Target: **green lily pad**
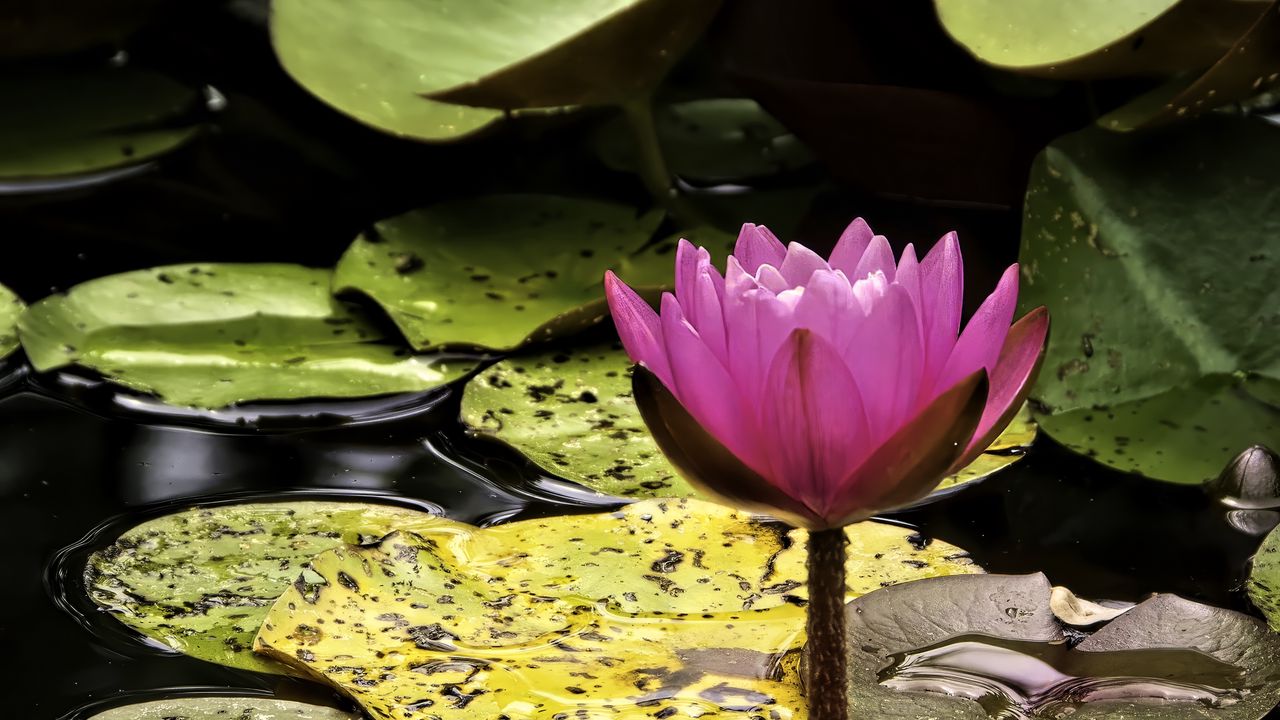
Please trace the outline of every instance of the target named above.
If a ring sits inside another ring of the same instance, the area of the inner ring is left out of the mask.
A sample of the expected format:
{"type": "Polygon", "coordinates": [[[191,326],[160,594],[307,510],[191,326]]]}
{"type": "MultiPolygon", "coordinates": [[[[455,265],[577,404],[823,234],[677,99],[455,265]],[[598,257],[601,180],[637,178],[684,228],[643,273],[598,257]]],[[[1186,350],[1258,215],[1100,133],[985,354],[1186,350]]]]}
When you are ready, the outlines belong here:
{"type": "Polygon", "coordinates": [[[1280,529],[1273,529],[1265,538],[1253,559],[1247,586],[1248,595],[1253,604],[1263,613],[1272,629],[1280,633],[1280,529]]]}
{"type": "Polygon", "coordinates": [[[930,579],[891,587],[855,599],[848,608],[850,718],[987,720],[991,717],[1159,720],[1260,720],[1280,699],[1280,638],[1254,617],[1164,594],[1156,595],[1126,611],[1072,644],[1051,608],[1051,587],[1044,575],[1013,576],[985,575],[930,579]]]}
{"type": "Polygon", "coordinates": [[[6,357],[19,347],[19,343],[16,326],[18,318],[24,310],[26,306],[19,297],[6,287],[0,284],[0,359],[6,357]]]}
{"type": "Polygon", "coordinates": [[[1098,119],[1099,125],[1109,130],[1124,131],[1161,125],[1198,116],[1207,111],[1256,96],[1280,85],[1280,2],[1272,2],[1271,7],[1261,14],[1254,25],[1214,64],[1202,74],[1176,78],[1098,119]]]}
{"type": "MultiPolygon", "coordinates": [[[[498,439],[517,449],[542,469],[604,494],[622,497],[693,497],[697,493],[662,455],[642,419],[631,395],[631,361],[617,343],[603,343],[591,346],[553,349],[534,355],[509,358],[486,369],[467,384],[461,404],[461,420],[473,432],[498,439]]],[[[983,455],[941,484],[940,492],[987,476],[1017,461],[1035,437],[1036,425],[1024,410],[983,455]]]]}
{"type": "Polygon", "coordinates": [[[348,712],[332,708],[270,698],[256,697],[209,696],[205,697],[180,697],[150,701],[115,707],[92,715],[86,720],[359,720],[359,716],[348,712]]]}
{"type": "Polygon", "coordinates": [[[283,264],[206,264],[159,267],[95,279],[33,304],[17,321],[22,344],[34,367],[42,372],[73,364],[94,369],[115,382],[137,390],[154,393],[171,404],[215,408],[250,400],[278,400],[317,397],[353,397],[424,390],[441,385],[470,371],[472,363],[413,356],[393,346],[373,343],[381,333],[353,307],[334,300],[329,293],[330,271],[283,264]]]}
{"type": "MultiPolygon", "coordinates": [[[[803,705],[798,682],[798,653],[804,622],[804,534],[761,523],[717,505],[691,500],[642,501],[612,513],[524,521],[440,538],[396,532],[377,545],[339,547],[314,557],[298,581],[273,605],[256,639],[256,649],[339,687],[376,720],[495,718],[503,715],[664,717],[715,713],[717,718],[797,717],[803,705]]],[[[849,526],[849,595],[856,596],[894,582],[977,570],[955,547],[934,543],[917,550],[907,529],[873,522],[849,526]]]]}
{"type": "Polygon", "coordinates": [[[1201,70],[1220,58],[1233,40],[1245,33],[1263,10],[1262,2],[1221,2],[1195,3],[1178,0],[1131,0],[1120,4],[1099,0],[1081,0],[1070,3],[1042,0],[1008,3],[997,0],[934,0],[938,15],[947,33],[980,61],[1001,68],[1043,77],[1088,78],[1201,70]]]}
{"type": "Polygon", "coordinates": [[[1059,139],[1041,154],[1034,164],[1026,203],[1021,254],[1024,307],[1048,305],[1055,322],[1039,383],[1032,393],[1044,431],[1071,445],[1087,444],[1100,460],[1162,479],[1191,483],[1211,477],[1241,448],[1253,443],[1280,445],[1273,420],[1265,419],[1265,397],[1276,395],[1275,384],[1258,378],[1280,379],[1280,344],[1273,342],[1280,290],[1273,281],[1280,262],[1273,240],[1280,232],[1280,217],[1273,212],[1272,188],[1280,182],[1280,129],[1249,118],[1206,116],[1196,122],[1136,135],[1117,135],[1094,127],[1059,139]],[[1092,407],[1109,408],[1124,426],[1096,432],[1081,424],[1092,407]],[[1172,445],[1137,443],[1137,437],[1156,439],[1176,426],[1205,428],[1203,434],[1165,435],[1172,445]],[[1134,439],[1124,453],[1115,453],[1115,435],[1134,439]],[[1194,462],[1165,462],[1159,453],[1189,460],[1198,452],[1194,462]],[[1140,428],[1126,419],[1143,417],[1153,424],[1140,428]]]}
{"type": "Polygon", "coordinates": [[[643,249],[662,220],[659,212],[638,215],[633,208],[599,201],[535,195],[485,196],[441,204],[382,221],[355,241],[338,262],[332,284],[338,292],[361,292],[381,304],[414,348],[463,345],[503,349],[580,330],[603,319],[607,313],[602,284],[605,269],[612,269],[634,286],[652,288],[672,284],[673,260],[670,243],[643,249]]]}
{"type": "Polygon", "coordinates": [[[287,672],[281,665],[251,653],[252,640],[270,605],[297,579],[301,564],[317,553],[348,543],[370,542],[398,529],[427,533],[448,522],[425,512],[393,506],[348,502],[301,501],[197,507],[150,520],[128,530],[110,545],[90,555],[84,572],[85,584],[92,601],[131,628],[174,650],[208,661],[239,668],[276,673],[287,672]]]}
{"type": "Polygon", "coordinates": [[[425,3],[408,0],[279,0],[272,4],[271,33],[275,51],[287,73],[321,100],[362,122],[390,133],[427,140],[447,140],[471,134],[503,116],[500,109],[553,107],[578,104],[616,102],[654,84],[694,40],[719,6],[720,0],[573,0],[504,2],[497,0],[447,0],[425,3]]]}
{"type": "Polygon", "coordinates": [[[88,173],[137,164],[179,147],[196,135],[200,127],[191,121],[192,114],[200,102],[200,94],[161,75],[127,66],[120,68],[105,67],[91,70],[49,69],[28,69],[0,72],[0,95],[6,98],[5,111],[0,117],[0,180],[44,179],[88,173]]]}
{"type": "MultiPolygon", "coordinates": [[[[721,182],[763,177],[797,169],[811,164],[814,158],[796,137],[752,100],[737,98],[718,98],[663,105],[655,108],[655,123],[659,141],[671,172],[683,178],[708,182],[721,182]]],[[[633,131],[625,118],[619,117],[601,127],[592,140],[597,154],[607,167],[618,171],[638,172],[639,164],[633,131]]]]}

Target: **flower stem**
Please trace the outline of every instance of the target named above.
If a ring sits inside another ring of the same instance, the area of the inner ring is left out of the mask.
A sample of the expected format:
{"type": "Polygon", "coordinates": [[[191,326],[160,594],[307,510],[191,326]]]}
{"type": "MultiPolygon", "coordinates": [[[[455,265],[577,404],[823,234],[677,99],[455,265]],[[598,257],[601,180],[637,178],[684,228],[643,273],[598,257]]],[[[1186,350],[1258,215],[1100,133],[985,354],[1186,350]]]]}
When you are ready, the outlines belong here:
{"type": "Polygon", "coordinates": [[[846,640],[845,595],[845,567],[847,539],[842,527],[809,532],[807,558],[809,601],[807,608],[807,654],[805,666],[805,684],[809,708],[809,720],[847,720],[846,640]]]}
{"type": "Polygon", "coordinates": [[[661,148],[653,115],[652,98],[646,94],[625,101],[621,106],[630,125],[635,142],[640,176],[646,188],[658,203],[683,225],[689,227],[700,224],[701,216],[677,191],[661,148]]]}

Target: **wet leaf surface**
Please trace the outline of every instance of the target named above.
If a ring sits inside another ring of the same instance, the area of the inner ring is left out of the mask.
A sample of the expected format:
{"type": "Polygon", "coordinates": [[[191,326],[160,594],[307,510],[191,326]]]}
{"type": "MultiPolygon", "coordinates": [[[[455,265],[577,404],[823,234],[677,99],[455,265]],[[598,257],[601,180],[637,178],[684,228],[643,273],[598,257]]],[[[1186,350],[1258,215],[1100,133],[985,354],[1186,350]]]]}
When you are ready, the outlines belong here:
{"type": "Polygon", "coordinates": [[[6,287],[0,284],[0,359],[8,356],[19,346],[19,342],[16,325],[18,318],[26,306],[19,297],[6,287]]]}
{"type": "Polygon", "coordinates": [[[277,673],[286,672],[282,666],[251,653],[252,640],[271,604],[298,578],[301,564],[316,554],[346,543],[372,542],[397,529],[429,533],[435,528],[453,524],[423,511],[394,506],[351,502],[300,501],[199,507],[156,518],[132,528],[90,557],[85,570],[85,583],[90,599],[119,621],[167,647],[204,660],[240,668],[277,673]]]}
{"type": "Polygon", "coordinates": [[[72,363],[94,369],[113,381],[139,391],[153,392],[171,404],[216,408],[248,400],[277,400],[316,397],[352,397],[426,390],[465,374],[474,364],[463,360],[413,356],[394,346],[373,343],[382,333],[352,306],[334,300],[329,293],[330,271],[283,264],[209,264],[168,266],[98,278],[35,303],[17,322],[23,346],[37,371],[49,371],[72,363]]]}
{"type": "Polygon", "coordinates": [[[1007,718],[1124,718],[1134,720],[1222,719],[1258,720],[1280,701],[1280,639],[1254,617],[1165,594],[1155,595],[1072,644],[1050,608],[1051,586],[1043,574],[1021,576],[993,575],[933,579],[888,588],[854,600],[849,609],[850,717],[967,719],[1007,718]]]}
{"type": "Polygon", "coordinates": [[[499,195],[444,203],[382,221],[355,241],[336,266],[333,283],[338,292],[354,291],[367,295],[383,307],[415,348],[462,345],[506,349],[583,329],[607,317],[602,284],[605,269],[612,269],[634,287],[651,288],[672,284],[673,242],[642,250],[662,219],[657,211],[639,215],[633,208],[611,203],[542,195],[499,195]]]}
{"type": "Polygon", "coordinates": [[[257,697],[182,697],[144,702],[116,707],[90,716],[87,720],[359,720],[357,715],[337,709],[289,701],[257,697]]]}
{"type": "MultiPolygon", "coordinates": [[[[599,717],[667,716],[715,711],[718,717],[798,717],[797,653],[803,629],[803,533],[756,522],[717,505],[691,500],[637,502],[613,513],[530,520],[478,530],[459,525],[448,534],[396,533],[375,546],[337,548],[313,558],[302,578],[274,604],[255,642],[259,650],[337,685],[377,720],[425,718],[491,718],[506,714],[599,717]]],[[[957,548],[936,542],[917,548],[908,529],[872,523],[850,526],[850,596],[909,579],[978,571],[957,548]]]]}
{"type": "MultiPolygon", "coordinates": [[[[474,432],[508,443],[544,470],[605,494],[623,497],[691,497],[697,492],[680,476],[660,452],[639,413],[631,393],[631,361],[615,342],[580,347],[551,349],[543,353],[509,358],[488,368],[469,382],[463,394],[461,421],[474,432]]],[[[985,453],[967,467],[942,481],[940,492],[986,477],[1017,461],[1034,440],[1037,428],[1024,409],[985,453]]]]}
{"type": "Polygon", "coordinates": [[[1265,538],[1253,559],[1247,586],[1248,595],[1253,604],[1260,610],[1267,619],[1272,629],[1280,633],[1280,530],[1273,529],[1265,538]]]}
{"type": "Polygon", "coordinates": [[[0,180],[36,180],[78,175],[138,164],[182,145],[198,133],[197,111],[202,100],[197,92],[159,74],[129,66],[119,68],[105,67],[89,69],[12,69],[0,73],[0,96],[4,96],[6,110],[0,118],[0,180]]]}
{"type": "Polygon", "coordinates": [[[1032,0],[1011,5],[994,0],[934,0],[940,20],[950,36],[982,62],[1001,68],[1044,77],[1091,78],[1198,70],[1216,61],[1237,37],[1244,33],[1263,10],[1261,2],[1227,2],[1191,3],[1178,0],[1137,0],[1119,5],[1102,0],[1085,0],[1066,5],[1048,0],[1032,0]]]}
{"type": "Polygon", "coordinates": [[[305,88],[337,109],[369,125],[399,135],[429,140],[446,140],[468,135],[502,117],[501,109],[614,102],[656,82],[699,33],[719,5],[719,0],[573,0],[502,2],[495,0],[447,0],[425,4],[411,0],[283,0],[272,4],[271,28],[273,45],[284,68],[305,88]]]}
{"type": "Polygon", "coordinates": [[[1199,482],[1215,475],[1238,450],[1252,443],[1280,445],[1274,418],[1275,378],[1280,377],[1280,347],[1274,341],[1280,292],[1273,280],[1280,257],[1271,241],[1280,231],[1280,218],[1272,211],[1274,186],[1280,181],[1280,129],[1249,118],[1205,117],[1194,123],[1126,137],[1093,128],[1058,139],[1036,160],[1027,199],[1021,254],[1024,308],[1047,304],[1054,316],[1054,327],[1040,380],[1032,395],[1049,414],[1040,421],[1046,432],[1115,466],[1178,482],[1199,482]],[[1162,436],[1179,440],[1166,446],[1152,443],[1162,436]],[[1202,210],[1186,213],[1189,202],[1202,210]]]}
{"type": "MultiPolygon", "coordinates": [[[[707,182],[723,182],[770,176],[802,168],[813,162],[812,156],[796,137],[752,100],[741,98],[716,98],[661,105],[654,110],[659,141],[670,171],[683,178],[707,182]]],[[[619,117],[600,128],[593,139],[594,150],[607,167],[618,171],[639,172],[635,135],[625,118],[619,117]]]]}

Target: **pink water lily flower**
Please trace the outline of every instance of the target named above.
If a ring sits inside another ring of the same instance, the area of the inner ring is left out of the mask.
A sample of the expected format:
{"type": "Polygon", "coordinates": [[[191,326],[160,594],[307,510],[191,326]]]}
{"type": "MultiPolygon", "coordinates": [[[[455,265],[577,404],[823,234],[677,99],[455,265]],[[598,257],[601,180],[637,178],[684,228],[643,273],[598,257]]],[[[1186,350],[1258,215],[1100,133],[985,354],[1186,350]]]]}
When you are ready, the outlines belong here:
{"type": "Polygon", "coordinates": [[[1042,357],[1049,324],[1046,310],[1039,307],[1012,325],[1018,289],[1018,267],[1010,266],[961,332],[963,270],[956,234],[947,234],[921,261],[910,244],[896,263],[890,244],[858,218],[845,230],[828,260],[796,242],[786,247],[764,226],[744,225],[723,277],[704,250],[681,239],[676,255],[675,294],[663,294],[660,315],[611,272],[604,277],[608,301],[624,347],[639,367],[634,378],[637,402],[659,445],[692,484],[729,504],[768,514],[812,530],[836,528],[918,499],[985,449],[1019,410],[1042,357]]]}

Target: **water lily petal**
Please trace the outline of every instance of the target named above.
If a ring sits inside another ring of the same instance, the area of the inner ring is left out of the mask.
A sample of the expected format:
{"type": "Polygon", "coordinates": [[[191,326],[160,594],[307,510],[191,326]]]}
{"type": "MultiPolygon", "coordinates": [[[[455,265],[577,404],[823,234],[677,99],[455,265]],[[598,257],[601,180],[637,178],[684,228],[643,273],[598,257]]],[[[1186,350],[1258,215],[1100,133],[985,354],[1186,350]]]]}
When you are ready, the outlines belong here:
{"type": "Polygon", "coordinates": [[[667,385],[672,385],[672,376],[663,341],[659,317],[652,307],[611,271],[606,271],[604,282],[605,292],[609,307],[623,345],[631,359],[648,367],[667,385]]]}
{"type": "Polygon", "coordinates": [[[672,294],[663,295],[660,318],[663,337],[673,380],[669,387],[684,406],[711,434],[752,467],[762,467],[763,451],[759,443],[754,421],[755,416],[744,403],[744,396],[737,389],[726,369],[686,319],[680,305],[672,294]]]}
{"type": "Polygon", "coordinates": [[[990,396],[974,436],[963,454],[954,464],[955,470],[965,466],[985,450],[1006,427],[1022,406],[1042,362],[1049,331],[1049,314],[1046,308],[1040,306],[1016,322],[1008,332],[991,376],[990,396]]]}
{"type": "Polygon", "coordinates": [[[889,285],[866,319],[859,326],[842,352],[860,390],[870,424],[869,431],[872,442],[878,442],[889,436],[914,413],[922,377],[923,355],[917,330],[918,324],[915,307],[906,289],[899,285],[889,285]]]}
{"type": "Polygon", "coordinates": [[[955,232],[945,234],[926,255],[920,264],[921,294],[920,312],[924,334],[925,374],[926,380],[922,389],[927,398],[933,396],[939,388],[940,375],[956,341],[959,331],[963,302],[963,263],[958,239],[955,232]]]}
{"type": "Polygon", "coordinates": [[[871,241],[874,234],[866,222],[860,217],[853,220],[842,233],[829,258],[829,263],[832,268],[840,270],[852,281],[858,279],[853,273],[871,241]]]}
{"type": "Polygon", "coordinates": [[[884,274],[888,281],[893,281],[896,275],[896,268],[892,248],[884,236],[873,236],[866,250],[855,267],[850,279],[855,281],[878,271],[884,274]]]}
{"type": "Polygon", "coordinates": [[[792,287],[777,268],[769,264],[760,265],[755,274],[756,280],[760,287],[764,288],[774,294],[779,294],[791,288],[792,287]]]}
{"type": "Polygon", "coordinates": [[[854,295],[853,288],[842,272],[819,271],[814,273],[806,285],[802,296],[795,306],[794,315],[795,326],[812,330],[837,349],[847,345],[865,316],[854,295]]]}
{"type": "Polygon", "coordinates": [[[726,331],[722,308],[723,279],[718,289],[716,282],[719,276],[713,277],[714,269],[699,272],[689,305],[689,319],[701,338],[727,369],[726,331]]]}
{"type": "Polygon", "coordinates": [[[785,246],[775,235],[764,226],[747,223],[742,226],[736,242],[733,254],[748,273],[755,274],[761,265],[767,264],[776,268],[782,264],[786,251],[785,246]]]}
{"type": "Polygon", "coordinates": [[[779,270],[789,287],[803,286],[817,270],[831,271],[831,269],[827,262],[821,256],[804,246],[793,242],[788,247],[784,258],[779,270]]]}
{"type": "Polygon", "coordinates": [[[981,368],[992,374],[1009,330],[1015,309],[1018,290],[1018,267],[1015,263],[1005,271],[995,289],[984,301],[967,323],[942,370],[939,382],[941,387],[945,387],[981,368]]]}
{"type": "Polygon", "coordinates": [[[828,504],[819,510],[835,527],[864,519],[877,512],[908,504],[930,492],[938,483],[969,441],[983,413],[989,385],[984,371],[979,371],[943,392],[875,450],[859,467],[829,489],[828,504]]]}
{"type": "Polygon", "coordinates": [[[921,310],[922,301],[920,271],[919,265],[913,244],[907,244],[898,263],[895,282],[904,288],[915,306],[922,350],[925,346],[924,326],[921,310]]]}
{"type": "Polygon", "coordinates": [[[782,345],[770,366],[761,397],[762,416],[761,429],[770,440],[768,448],[773,481],[790,496],[799,498],[811,507],[818,507],[825,499],[827,490],[844,477],[867,452],[867,422],[857,385],[837,350],[813,331],[801,328],[793,331],[782,345]]]}
{"type": "Polygon", "coordinates": [[[729,506],[772,516],[798,527],[811,528],[825,527],[823,520],[799,500],[788,495],[756,470],[751,468],[713,436],[691,415],[657,377],[643,368],[637,368],[632,375],[633,394],[642,417],[659,447],[684,478],[701,492],[729,506]]]}
{"type": "Polygon", "coordinates": [[[695,246],[686,239],[681,238],[677,244],[675,267],[675,296],[682,307],[687,308],[691,307],[698,276],[703,269],[710,264],[710,256],[706,250],[695,246]]]}

